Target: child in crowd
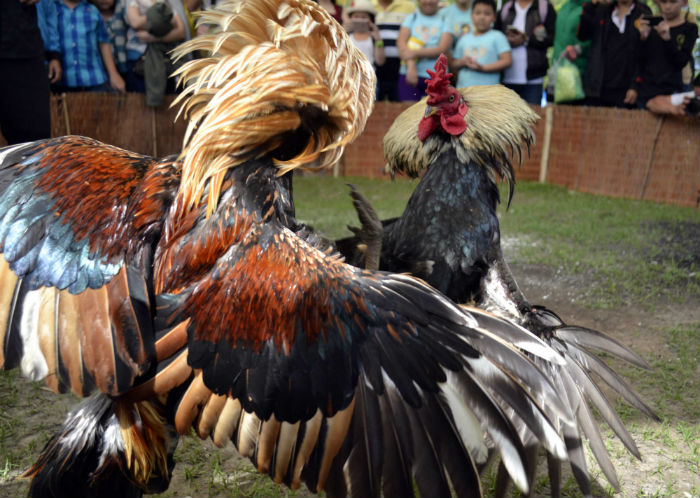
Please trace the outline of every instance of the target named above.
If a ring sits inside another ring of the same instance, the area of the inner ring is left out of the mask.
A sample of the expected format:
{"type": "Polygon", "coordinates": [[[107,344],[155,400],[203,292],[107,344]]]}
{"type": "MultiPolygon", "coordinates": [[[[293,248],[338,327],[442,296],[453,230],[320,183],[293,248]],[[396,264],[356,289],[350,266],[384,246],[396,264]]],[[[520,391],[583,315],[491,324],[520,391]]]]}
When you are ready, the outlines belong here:
{"type": "Polygon", "coordinates": [[[451,48],[453,53],[460,37],[471,32],[473,28],[472,17],[472,0],[455,0],[455,2],[440,9],[439,14],[442,17],[446,27],[451,33],[453,37],[453,42],[451,48]]]}
{"type": "Polygon", "coordinates": [[[60,92],[89,91],[105,91],[107,82],[111,88],[121,92],[125,92],[125,83],[117,71],[114,61],[108,35],[101,16],[97,8],[85,0],[56,0],[59,38],[62,55],[63,78],[55,89],[60,92]]]}
{"type": "Polygon", "coordinates": [[[694,17],[688,12],[684,12],[688,0],[656,0],[659,7],[662,19],[652,27],[650,18],[642,17],[639,21],[640,37],[642,41],[641,60],[641,70],[637,103],[639,108],[645,108],[648,100],[658,95],[664,95],[682,92],[688,89],[682,81],[682,70],[688,63],[693,61],[692,51],[698,36],[698,27],[694,17]]]}
{"type": "Polygon", "coordinates": [[[350,35],[350,39],[375,67],[383,65],[385,61],[384,44],[380,36],[379,31],[375,23],[375,18],[376,12],[369,0],[354,0],[346,10],[352,31],[350,35]]]}
{"type": "Polygon", "coordinates": [[[383,43],[384,41],[385,63],[377,67],[378,91],[378,100],[398,101],[398,79],[401,62],[398,50],[397,42],[402,22],[416,9],[413,0],[376,0],[374,4],[377,12],[376,21],[383,43]]]}
{"type": "Polygon", "coordinates": [[[494,0],[474,0],[472,6],[472,19],[473,31],[461,36],[457,42],[451,66],[453,72],[458,72],[457,87],[498,84],[500,80],[500,72],[509,67],[512,62],[510,44],[502,32],[491,28],[496,18],[497,8],[494,0]]]}
{"type": "Polygon", "coordinates": [[[416,101],[423,97],[425,93],[428,76],[427,70],[433,68],[437,59],[441,53],[448,53],[452,42],[452,36],[443,21],[442,17],[438,15],[438,0],[418,0],[419,6],[418,10],[407,16],[402,24],[397,42],[400,56],[405,65],[401,66],[398,84],[398,90],[400,101],[416,101]]]}
{"type": "Polygon", "coordinates": [[[126,35],[127,27],[125,17],[125,7],[124,0],[91,0],[89,1],[97,7],[101,14],[108,34],[115,63],[118,71],[121,75],[125,75],[127,71],[126,40],[126,35]]]}

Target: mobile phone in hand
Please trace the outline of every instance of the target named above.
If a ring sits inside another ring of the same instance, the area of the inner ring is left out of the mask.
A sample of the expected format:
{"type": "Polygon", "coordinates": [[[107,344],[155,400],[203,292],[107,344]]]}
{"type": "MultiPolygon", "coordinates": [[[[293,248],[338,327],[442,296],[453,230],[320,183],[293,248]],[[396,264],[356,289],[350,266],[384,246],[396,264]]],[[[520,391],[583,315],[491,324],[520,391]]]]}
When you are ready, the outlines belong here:
{"type": "Polygon", "coordinates": [[[352,26],[353,32],[361,33],[365,33],[369,31],[369,20],[352,20],[352,26]]]}
{"type": "Polygon", "coordinates": [[[663,22],[663,17],[661,16],[644,16],[643,18],[647,20],[652,27],[658,25],[662,20],[663,22]]]}

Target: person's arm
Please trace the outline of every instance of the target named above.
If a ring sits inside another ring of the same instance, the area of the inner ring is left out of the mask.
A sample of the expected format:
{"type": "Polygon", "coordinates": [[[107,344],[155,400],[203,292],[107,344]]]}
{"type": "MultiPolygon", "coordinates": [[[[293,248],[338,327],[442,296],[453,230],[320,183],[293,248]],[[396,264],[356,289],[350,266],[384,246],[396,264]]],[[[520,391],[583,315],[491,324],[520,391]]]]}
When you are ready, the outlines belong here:
{"type": "Polygon", "coordinates": [[[108,74],[110,85],[113,89],[117,90],[121,93],[125,93],[125,83],[117,70],[115,65],[110,43],[106,42],[101,42],[99,45],[100,54],[105,68],[108,74]]]}
{"type": "Polygon", "coordinates": [[[185,39],[185,30],[183,21],[176,15],[174,15],[172,20],[174,28],[162,37],[157,37],[145,30],[138,30],[137,35],[140,41],[145,43],[162,42],[166,43],[173,42],[177,42],[185,39]]]}
{"type": "Polygon", "coordinates": [[[664,41],[664,53],[668,61],[677,69],[681,69],[689,62],[693,60],[692,51],[698,36],[698,28],[696,24],[687,23],[683,30],[682,37],[683,42],[679,45],[677,41],[680,37],[671,40],[670,31],[667,21],[663,21],[654,28],[664,41]]]}
{"type": "Polygon", "coordinates": [[[381,37],[379,31],[378,27],[374,23],[370,22],[370,33],[372,37],[373,41],[374,49],[374,62],[376,66],[381,66],[385,63],[386,59],[384,46],[384,42],[381,37]]]}
{"type": "Polygon", "coordinates": [[[135,30],[146,30],[147,26],[147,22],[145,14],[141,14],[137,6],[132,4],[128,6],[127,12],[126,19],[129,25],[135,30]]]}
{"type": "Polygon", "coordinates": [[[512,65],[512,56],[510,51],[502,53],[498,55],[498,60],[494,62],[488,64],[482,65],[477,62],[475,67],[471,69],[481,72],[488,73],[500,72],[506,69],[512,65]]]}
{"type": "Polygon", "coordinates": [[[399,31],[399,35],[396,43],[399,53],[400,58],[405,61],[413,58],[414,56],[411,50],[407,46],[408,41],[410,37],[410,28],[402,26],[399,31]]]}
{"type": "Polygon", "coordinates": [[[447,32],[443,32],[440,38],[437,46],[433,47],[426,47],[412,51],[415,57],[420,58],[433,58],[438,57],[441,53],[447,54],[452,44],[453,38],[451,33],[447,32]]]}

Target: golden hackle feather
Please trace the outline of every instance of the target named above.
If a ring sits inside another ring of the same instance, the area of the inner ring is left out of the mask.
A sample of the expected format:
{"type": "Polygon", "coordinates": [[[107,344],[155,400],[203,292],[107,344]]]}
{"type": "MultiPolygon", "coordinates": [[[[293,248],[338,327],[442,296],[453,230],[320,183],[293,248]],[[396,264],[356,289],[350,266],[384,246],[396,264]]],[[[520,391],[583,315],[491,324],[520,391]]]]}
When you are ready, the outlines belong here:
{"type": "Polygon", "coordinates": [[[203,14],[202,21],[216,28],[210,33],[196,38],[178,48],[176,54],[180,57],[194,51],[203,51],[210,56],[184,64],[177,74],[186,87],[176,102],[182,104],[181,111],[189,121],[183,146],[183,169],[180,199],[187,211],[199,203],[208,183],[207,213],[211,213],[216,206],[225,170],[252,158],[267,154],[282,146],[289,133],[302,129],[308,131],[306,142],[293,157],[275,158],[280,174],[298,167],[328,167],[339,159],[346,145],[360,134],[373,105],[375,78],[372,66],[353,44],[341,26],[336,23],[325,10],[309,0],[233,0],[203,14]]]}
{"type": "Polygon", "coordinates": [[[139,483],[147,483],[154,474],[168,477],[168,465],[167,461],[168,449],[165,421],[151,401],[146,401],[135,403],[118,399],[114,400],[114,412],[118,419],[124,446],[124,453],[127,465],[132,474],[139,483]]]}
{"type": "Polygon", "coordinates": [[[500,85],[490,85],[464,88],[458,88],[468,107],[465,117],[467,128],[461,135],[448,138],[446,134],[435,133],[422,142],[418,139],[418,124],[425,114],[426,104],[425,98],[410,107],[398,116],[384,137],[383,144],[384,155],[391,169],[404,171],[411,177],[419,176],[448,145],[454,147],[460,159],[465,162],[472,160],[512,183],[513,179],[510,165],[500,159],[511,159],[516,153],[521,160],[523,144],[528,146],[535,141],[531,127],[539,117],[515,92],[500,85]]]}

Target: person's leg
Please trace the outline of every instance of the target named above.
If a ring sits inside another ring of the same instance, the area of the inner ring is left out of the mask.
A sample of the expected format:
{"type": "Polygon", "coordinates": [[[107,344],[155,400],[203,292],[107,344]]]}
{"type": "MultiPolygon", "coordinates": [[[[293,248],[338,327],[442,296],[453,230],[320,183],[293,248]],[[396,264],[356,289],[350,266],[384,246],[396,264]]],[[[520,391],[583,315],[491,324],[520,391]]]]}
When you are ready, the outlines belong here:
{"type": "Polygon", "coordinates": [[[541,84],[526,84],[521,86],[523,87],[521,97],[527,102],[534,105],[541,105],[543,92],[543,88],[541,84]]]}
{"type": "Polygon", "coordinates": [[[49,138],[51,134],[50,119],[50,99],[48,73],[42,56],[31,59],[22,59],[16,60],[6,59],[0,60],[0,129],[8,144],[13,144],[49,138]]]}

